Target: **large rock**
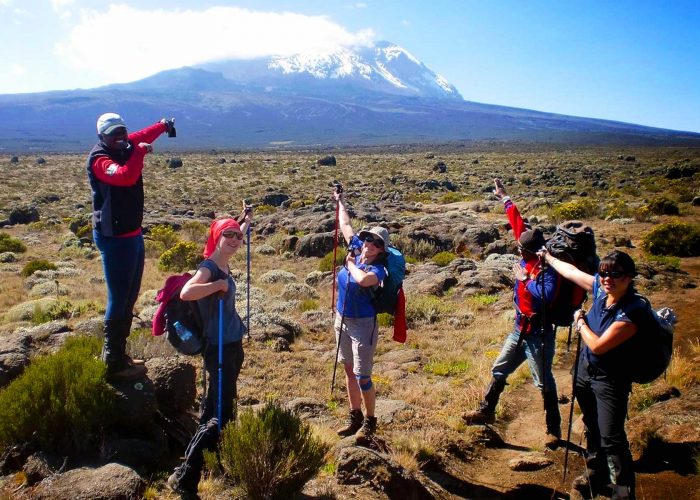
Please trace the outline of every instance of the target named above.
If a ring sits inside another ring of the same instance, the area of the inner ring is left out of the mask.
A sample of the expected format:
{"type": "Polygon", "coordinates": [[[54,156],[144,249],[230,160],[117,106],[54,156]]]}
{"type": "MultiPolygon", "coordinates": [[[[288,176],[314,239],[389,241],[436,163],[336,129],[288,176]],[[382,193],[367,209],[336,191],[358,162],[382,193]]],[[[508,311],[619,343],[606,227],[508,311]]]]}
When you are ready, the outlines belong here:
{"type": "Polygon", "coordinates": [[[116,394],[116,405],[115,414],[119,416],[117,420],[120,427],[128,429],[141,430],[144,426],[153,421],[157,410],[157,403],[154,385],[149,379],[145,378],[140,380],[125,381],[112,383],[116,394]]]}
{"type": "Polygon", "coordinates": [[[334,155],[327,155],[317,160],[317,164],[321,166],[336,166],[336,159],[334,155]]]}
{"type": "Polygon", "coordinates": [[[460,236],[455,241],[455,251],[458,253],[469,253],[473,255],[481,255],[484,251],[487,245],[499,239],[500,235],[498,229],[492,226],[470,227],[460,236]]]}
{"type": "Polygon", "coordinates": [[[196,391],[196,372],[194,366],[178,356],[167,358],[154,358],[147,361],[148,375],[153,384],[159,409],[168,412],[179,412],[191,409],[195,403],[196,391]]]}
{"type": "Polygon", "coordinates": [[[154,468],[162,465],[162,461],[168,450],[166,433],[156,425],[144,426],[140,437],[107,436],[101,448],[101,458],[105,461],[115,462],[135,468],[154,468]]]}
{"type": "Polygon", "coordinates": [[[21,207],[16,207],[11,210],[8,219],[10,224],[14,225],[17,224],[30,224],[28,223],[39,221],[40,217],[39,212],[36,207],[32,206],[19,206],[21,207]]]}
{"type": "Polygon", "coordinates": [[[413,476],[405,469],[385,456],[367,448],[353,446],[349,446],[340,449],[337,460],[337,479],[340,484],[368,486],[373,489],[386,495],[391,499],[411,500],[434,498],[427,489],[413,476]]]}
{"type": "Polygon", "coordinates": [[[310,234],[301,238],[297,244],[297,255],[304,257],[322,257],[333,250],[333,241],[334,235],[331,231],[324,233],[310,234]]]}
{"type": "Polygon", "coordinates": [[[262,199],[262,204],[266,205],[275,206],[275,207],[280,206],[285,202],[290,199],[289,195],[281,193],[274,193],[265,195],[262,199]]]}
{"type": "Polygon", "coordinates": [[[696,386],[686,391],[680,398],[674,398],[654,404],[646,410],[626,422],[628,438],[633,458],[642,469],[653,471],[671,468],[683,474],[693,473],[695,466],[695,458],[700,445],[700,387],[696,386]]]}
{"type": "Polygon", "coordinates": [[[530,452],[528,453],[524,453],[515,458],[509,460],[508,465],[509,468],[514,471],[536,471],[548,467],[554,463],[553,459],[540,452],[530,452]]]}
{"type": "Polygon", "coordinates": [[[458,283],[458,280],[451,270],[442,268],[432,263],[428,263],[415,267],[404,281],[404,285],[405,289],[417,294],[424,295],[436,295],[441,296],[450,288],[458,283]]]}
{"type": "Polygon", "coordinates": [[[133,469],[116,463],[111,463],[98,468],[84,468],[74,469],[62,474],[52,476],[42,481],[33,492],[33,498],[51,500],[128,500],[140,498],[146,489],[146,481],[139,476],[133,469]]]}
{"type": "Polygon", "coordinates": [[[22,373],[29,362],[29,357],[31,346],[31,337],[27,335],[14,335],[0,337],[0,388],[5,386],[22,373]]]}

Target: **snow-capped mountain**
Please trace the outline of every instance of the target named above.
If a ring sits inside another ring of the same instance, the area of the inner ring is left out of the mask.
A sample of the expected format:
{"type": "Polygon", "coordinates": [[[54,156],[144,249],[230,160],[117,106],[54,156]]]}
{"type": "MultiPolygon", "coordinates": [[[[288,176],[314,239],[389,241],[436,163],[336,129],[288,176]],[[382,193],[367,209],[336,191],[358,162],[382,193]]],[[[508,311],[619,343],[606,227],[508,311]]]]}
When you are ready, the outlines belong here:
{"type": "Polygon", "coordinates": [[[220,73],[227,79],[238,84],[262,87],[270,91],[288,91],[296,93],[308,93],[311,88],[314,93],[346,94],[352,90],[358,90],[419,97],[462,100],[462,96],[445,78],[431,70],[404,48],[388,42],[380,42],[373,46],[354,50],[346,47],[342,47],[320,53],[306,53],[283,57],[279,56],[243,61],[239,60],[225,61],[203,64],[199,68],[220,73]]]}

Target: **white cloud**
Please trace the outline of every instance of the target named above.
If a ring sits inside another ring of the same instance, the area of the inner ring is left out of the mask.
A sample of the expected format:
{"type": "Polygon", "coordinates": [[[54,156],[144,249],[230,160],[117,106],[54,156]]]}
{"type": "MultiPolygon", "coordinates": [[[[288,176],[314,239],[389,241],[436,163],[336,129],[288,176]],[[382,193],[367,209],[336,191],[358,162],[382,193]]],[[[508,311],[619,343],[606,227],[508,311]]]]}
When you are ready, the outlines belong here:
{"type": "Polygon", "coordinates": [[[75,0],[50,0],[54,10],[60,10],[75,3],[75,0]]]}
{"type": "Polygon", "coordinates": [[[14,1],[15,0],[0,0],[0,7],[9,7],[13,5],[14,1]]]}
{"type": "Polygon", "coordinates": [[[369,45],[376,35],[370,28],[353,33],[324,16],[310,16],[286,12],[263,12],[234,7],[214,7],[203,10],[139,10],[123,4],[112,4],[107,12],[82,11],[80,21],[70,32],[65,40],[56,44],[55,53],[67,64],[76,69],[100,74],[106,83],[129,81],[148,76],[162,70],[216,60],[327,51],[337,46],[369,45]]]}
{"type": "Polygon", "coordinates": [[[13,64],[10,68],[9,73],[13,76],[22,76],[26,73],[26,69],[22,66],[18,64],[13,64]]]}
{"type": "Polygon", "coordinates": [[[411,22],[409,20],[405,19],[404,18],[401,22],[401,25],[408,27],[411,26],[411,22]]]}
{"type": "Polygon", "coordinates": [[[355,8],[362,9],[367,8],[367,4],[363,2],[357,2],[359,3],[355,3],[354,6],[355,8]]]}

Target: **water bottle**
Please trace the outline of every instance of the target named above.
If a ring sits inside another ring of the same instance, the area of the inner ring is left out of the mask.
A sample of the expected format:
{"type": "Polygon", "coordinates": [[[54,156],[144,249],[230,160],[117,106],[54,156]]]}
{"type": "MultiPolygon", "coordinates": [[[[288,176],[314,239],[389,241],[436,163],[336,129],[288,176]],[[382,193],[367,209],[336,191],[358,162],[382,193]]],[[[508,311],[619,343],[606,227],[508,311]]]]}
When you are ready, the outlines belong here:
{"type": "Polygon", "coordinates": [[[173,325],[179,338],[180,338],[182,342],[186,342],[190,340],[193,336],[192,332],[187,329],[183,324],[176,320],[173,325]]]}

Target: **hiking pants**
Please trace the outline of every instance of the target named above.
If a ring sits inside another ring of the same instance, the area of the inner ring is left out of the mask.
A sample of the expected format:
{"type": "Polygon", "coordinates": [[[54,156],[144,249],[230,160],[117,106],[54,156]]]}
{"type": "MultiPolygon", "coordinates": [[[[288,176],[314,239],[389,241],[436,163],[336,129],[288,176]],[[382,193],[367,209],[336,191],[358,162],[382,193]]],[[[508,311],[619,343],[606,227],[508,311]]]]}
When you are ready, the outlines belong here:
{"type": "MultiPolygon", "coordinates": [[[[225,426],[227,422],[233,418],[234,410],[234,403],[237,396],[237,389],[236,384],[244,358],[244,353],[241,340],[224,345],[223,351],[222,417],[221,428],[225,426]]],[[[205,424],[211,419],[217,417],[218,409],[218,346],[209,344],[206,349],[204,355],[204,363],[208,379],[208,384],[199,424],[205,424]]]]}
{"type": "Polygon", "coordinates": [[[587,443],[588,463],[597,476],[609,475],[604,484],[612,483],[613,498],[634,498],[634,487],[635,481],[632,458],[624,426],[627,414],[628,397],[631,391],[631,382],[614,378],[589,364],[585,354],[580,356],[575,392],[577,401],[582,411],[587,443]]]}
{"type": "Polygon", "coordinates": [[[508,335],[499,355],[492,368],[493,377],[500,381],[506,381],[507,377],[515,371],[524,361],[528,362],[534,385],[541,391],[545,390],[549,392],[556,391],[556,383],[552,373],[552,365],[555,348],[555,338],[554,331],[550,330],[545,336],[545,347],[543,355],[542,343],[543,337],[542,332],[535,332],[521,335],[520,332],[513,332],[508,335]],[[543,358],[546,366],[543,373],[543,358]]]}
{"type": "Polygon", "coordinates": [[[105,236],[96,231],[92,231],[95,243],[101,254],[104,274],[108,293],[105,320],[119,320],[131,318],[133,314],[133,308],[139,294],[144,266],[145,251],[143,235],[121,238],[105,236]]]}
{"type": "Polygon", "coordinates": [[[198,488],[198,484],[201,478],[201,474],[204,463],[204,451],[216,451],[219,438],[218,421],[214,418],[200,425],[187,447],[185,454],[185,461],[174,470],[178,481],[178,487],[190,493],[196,493],[198,488]]]}

